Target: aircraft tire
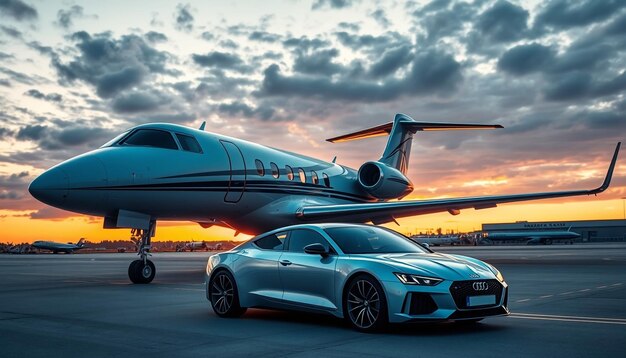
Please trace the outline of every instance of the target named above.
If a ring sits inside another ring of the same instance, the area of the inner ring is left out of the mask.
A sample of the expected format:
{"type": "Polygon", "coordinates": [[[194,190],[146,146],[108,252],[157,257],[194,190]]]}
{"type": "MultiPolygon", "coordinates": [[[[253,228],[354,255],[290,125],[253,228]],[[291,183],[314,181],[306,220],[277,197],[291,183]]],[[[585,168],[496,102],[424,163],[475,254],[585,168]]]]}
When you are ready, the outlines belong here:
{"type": "Polygon", "coordinates": [[[148,259],[144,265],[143,260],[134,260],[129,266],[128,272],[129,278],[133,283],[138,284],[146,284],[151,282],[154,278],[156,271],[154,263],[148,259]]]}

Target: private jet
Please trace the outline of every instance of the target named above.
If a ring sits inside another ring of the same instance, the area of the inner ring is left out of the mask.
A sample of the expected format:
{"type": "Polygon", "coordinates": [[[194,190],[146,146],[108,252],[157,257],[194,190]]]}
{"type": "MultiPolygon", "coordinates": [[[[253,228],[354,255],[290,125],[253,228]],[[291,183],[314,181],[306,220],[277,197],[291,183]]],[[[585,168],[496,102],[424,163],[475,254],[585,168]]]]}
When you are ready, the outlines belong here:
{"type": "Polygon", "coordinates": [[[563,242],[573,244],[574,240],[579,239],[581,235],[570,230],[529,230],[525,231],[495,232],[483,234],[483,241],[492,242],[523,242],[529,245],[539,244],[550,245],[555,241],[563,242]]]}
{"type": "Polygon", "coordinates": [[[86,239],[82,238],[75,244],[71,243],[61,243],[49,241],[36,241],[31,245],[34,247],[41,250],[48,250],[56,254],[60,252],[67,253],[74,253],[74,251],[79,250],[85,247],[84,243],[86,239]]]}
{"type": "Polygon", "coordinates": [[[380,224],[394,222],[398,218],[442,212],[458,215],[462,209],[487,209],[504,203],[582,195],[594,195],[605,191],[609,186],[620,147],[618,143],[603,183],[595,189],[426,200],[401,200],[413,191],[413,185],[407,175],[413,135],[423,131],[486,129],[503,128],[499,125],[418,122],[404,114],[397,114],[392,122],[329,139],[334,143],[388,135],[387,144],[379,160],[366,162],[357,170],[341,165],[231,137],[204,131],[205,122],[197,129],[172,124],[156,123],[139,125],[122,133],[97,149],[65,161],[44,172],[29,185],[29,192],[37,199],[51,206],[87,215],[103,217],[103,229],[129,228],[139,243],[138,258],[129,265],[128,274],[132,283],[150,283],[155,276],[155,267],[148,256],[158,220],[193,221],[204,227],[221,226],[252,235],[294,224],[335,222],[380,224]]]}

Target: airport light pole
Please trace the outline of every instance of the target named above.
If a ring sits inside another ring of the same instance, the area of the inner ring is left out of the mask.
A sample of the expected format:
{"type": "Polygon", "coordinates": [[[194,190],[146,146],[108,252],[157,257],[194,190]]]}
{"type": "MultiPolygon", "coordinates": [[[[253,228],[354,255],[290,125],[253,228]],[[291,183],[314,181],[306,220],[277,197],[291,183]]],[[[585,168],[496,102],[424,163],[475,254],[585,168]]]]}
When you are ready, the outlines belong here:
{"type": "Polygon", "coordinates": [[[623,197],[621,198],[623,202],[623,212],[624,220],[626,220],[626,197],[623,197]]]}

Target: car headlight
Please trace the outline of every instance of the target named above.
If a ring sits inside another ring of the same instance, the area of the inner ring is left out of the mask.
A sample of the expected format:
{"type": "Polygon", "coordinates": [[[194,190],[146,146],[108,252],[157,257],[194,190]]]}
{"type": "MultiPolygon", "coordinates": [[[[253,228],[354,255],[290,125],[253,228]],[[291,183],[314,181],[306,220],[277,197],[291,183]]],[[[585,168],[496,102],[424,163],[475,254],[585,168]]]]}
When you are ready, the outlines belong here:
{"type": "Polygon", "coordinates": [[[434,286],[442,282],[443,280],[439,278],[422,276],[410,274],[398,273],[394,273],[396,276],[403,284],[412,285],[434,286]]]}
{"type": "Polygon", "coordinates": [[[493,266],[494,265],[487,264],[490,269],[494,274],[498,280],[498,281],[503,282],[504,282],[504,278],[500,271],[493,266]]]}

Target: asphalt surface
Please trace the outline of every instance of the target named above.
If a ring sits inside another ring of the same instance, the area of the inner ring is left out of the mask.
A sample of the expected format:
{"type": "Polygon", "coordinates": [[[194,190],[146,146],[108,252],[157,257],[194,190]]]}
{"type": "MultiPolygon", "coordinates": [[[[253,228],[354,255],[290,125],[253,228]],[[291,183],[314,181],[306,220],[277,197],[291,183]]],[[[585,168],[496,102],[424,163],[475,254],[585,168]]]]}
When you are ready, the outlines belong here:
{"type": "Polygon", "coordinates": [[[450,323],[394,326],[380,334],[364,334],[354,331],[339,319],[318,315],[255,309],[250,310],[240,319],[221,319],[214,314],[204,296],[203,271],[209,253],[157,253],[152,257],[157,267],[157,276],[151,285],[131,285],[127,278],[127,267],[134,254],[17,255],[0,255],[0,357],[110,357],[114,356],[179,357],[220,356],[373,357],[389,356],[432,357],[444,356],[499,357],[622,357],[626,348],[626,244],[611,244],[496,247],[464,247],[433,248],[437,251],[474,256],[494,264],[501,270],[510,286],[510,316],[492,318],[470,327],[450,323]]]}

